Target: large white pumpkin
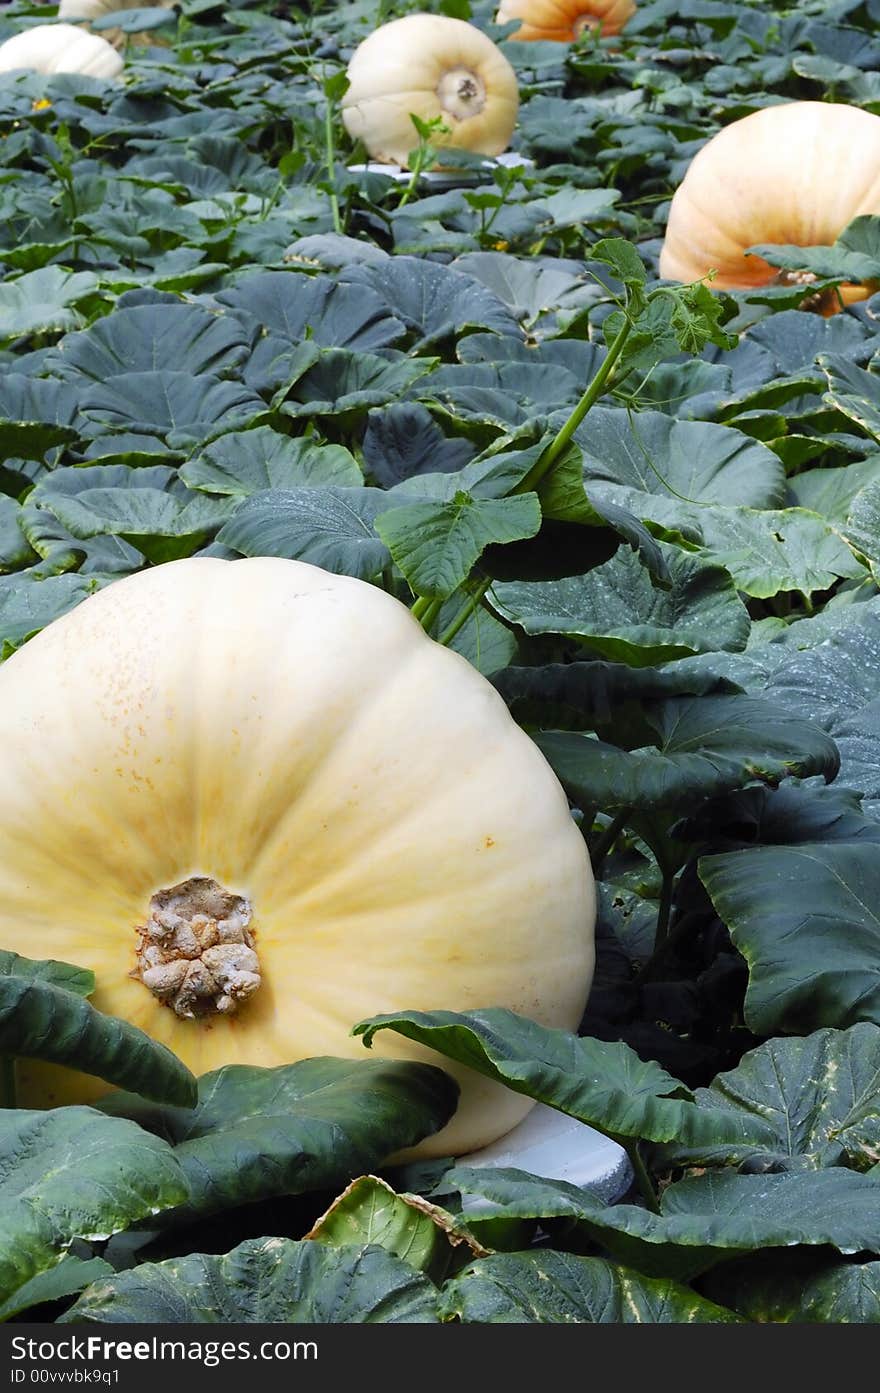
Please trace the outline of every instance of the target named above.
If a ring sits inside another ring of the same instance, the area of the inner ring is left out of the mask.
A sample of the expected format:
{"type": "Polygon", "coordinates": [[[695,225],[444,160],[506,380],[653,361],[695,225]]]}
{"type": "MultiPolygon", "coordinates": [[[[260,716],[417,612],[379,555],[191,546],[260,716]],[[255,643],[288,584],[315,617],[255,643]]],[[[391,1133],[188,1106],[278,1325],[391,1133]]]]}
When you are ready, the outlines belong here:
{"type": "Polygon", "coordinates": [[[27,69],[47,74],[74,73],[109,79],[117,77],[123,68],[123,60],[110,43],[97,34],[87,32],[74,25],[63,23],[36,25],[13,36],[0,45],[0,72],[27,69]]]}
{"type": "Polygon", "coordinates": [[[372,159],[407,167],[409,154],[417,148],[418,136],[411,117],[412,113],[426,123],[440,116],[450,132],[433,140],[437,148],[460,148],[494,157],[506,150],[517,119],[519,90],[514,70],[497,45],[472,24],[446,16],[419,13],[394,20],[378,28],[357,48],[348,66],[349,87],[342,101],[343,120],[351,137],[362,141],[372,159]]]}
{"type": "MultiPolygon", "coordinates": [[[[95,971],[95,1007],[126,1018],[175,1051],[197,1075],[231,1062],[269,1066],[321,1054],[368,1057],[350,1031],[357,1020],[381,1011],[504,1006],[553,1027],[578,1027],[593,968],[594,886],[588,855],[556,776],[490,684],[463,658],[428,639],[405,607],[372,585],[287,559],[200,559],[168,563],[113,583],[43,630],[0,668],[0,945],[35,958],[59,958],[95,971]]],[[[422,1154],[469,1151],[508,1131],[529,1111],[529,1100],[445,1062],[464,1086],[458,1113],[422,1154]]],[[[107,1087],[56,1066],[20,1061],[21,1106],[90,1100],[107,1087]]],[[[393,1056],[441,1059],[389,1032],[380,1032],[375,1051],[393,1056]]]]}

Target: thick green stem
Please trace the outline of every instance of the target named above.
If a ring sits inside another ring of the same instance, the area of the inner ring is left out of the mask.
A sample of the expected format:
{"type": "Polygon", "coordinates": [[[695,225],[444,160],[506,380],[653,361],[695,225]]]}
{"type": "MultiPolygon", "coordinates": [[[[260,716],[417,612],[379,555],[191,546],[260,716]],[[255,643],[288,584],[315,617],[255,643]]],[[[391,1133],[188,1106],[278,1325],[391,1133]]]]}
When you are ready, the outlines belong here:
{"type": "Polygon", "coordinates": [[[0,1108],[15,1108],[17,1104],[16,1071],[16,1065],[14,1056],[5,1056],[0,1056],[0,1108]]]}
{"type": "Polygon", "coordinates": [[[411,612],[425,631],[429,634],[444,603],[442,599],[430,599],[426,597],[419,597],[411,608],[411,612]]]}
{"type": "Polygon", "coordinates": [[[411,612],[414,618],[420,623],[424,614],[432,602],[426,597],[418,597],[411,607],[411,612]]]}
{"type": "Polygon", "coordinates": [[[335,159],[335,148],[333,128],[333,104],[328,97],[325,102],[324,124],[325,128],[325,140],[327,169],[330,188],[330,195],[331,213],[334,231],[341,236],[343,230],[338,198],[336,190],[335,159]]]}
{"type": "Polygon", "coordinates": [[[417,157],[414,163],[410,178],[405,187],[397,206],[398,211],[404,207],[415,193],[423,167],[421,159],[417,157]]]}
{"type": "Polygon", "coordinates": [[[449,644],[480,605],[491,584],[491,578],[484,578],[478,585],[456,616],[438,638],[438,642],[445,647],[449,644]]]}
{"type": "Polygon", "coordinates": [[[627,317],[610,345],[606,358],[571,414],[534,467],[515,489],[515,494],[533,491],[551,469],[568,445],[575,431],[597,400],[603,394],[613,377],[615,367],[621,355],[633,326],[627,317]]]}
{"type": "Polygon", "coordinates": [[[629,1138],[617,1138],[626,1151],[632,1166],[636,1182],[648,1208],[655,1213],[660,1213],[658,1198],[647,1169],[641,1157],[637,1141],[629,1138]]]}
{"type": "Polygon", "coordinates": [[[590,857],[594,873],[596,872],[607,854],[613,846],[626,823],[630,810],[626,808],[616,814],[597,836],[590,848],[590,857]]]}
{"type": "Polygon", "coordinates": [[[654,944],[655,954],[667,940],[675,881],[675,873],[664,869],[654,944]]]}

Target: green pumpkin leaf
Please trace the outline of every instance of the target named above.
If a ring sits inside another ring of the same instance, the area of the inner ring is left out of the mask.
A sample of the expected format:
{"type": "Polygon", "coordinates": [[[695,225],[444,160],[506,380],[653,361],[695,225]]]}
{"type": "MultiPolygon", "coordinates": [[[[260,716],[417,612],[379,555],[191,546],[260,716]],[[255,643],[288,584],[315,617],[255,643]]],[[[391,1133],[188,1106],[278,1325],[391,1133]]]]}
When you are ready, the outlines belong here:
{"type": "Polygon", "coordinates": [[[217,534],[217,542],[247,556],[278,556],[307,561],[333,573],[352,575],[367,581],[391,562],[390,552],[375,530],[376,518],[394,504],[385,491],[366,487],[315,486],[262,491],[245,500],[217,534]]]}
{"type": "Polygon", "coordinates": [[[427,1276],[439,1286],[447,1276],[477,1255],[485,1255],[486,1251],[458,1220],[419,1195],[397,1194],[388,1183],[375,1176],[365,1175],[354,1180],[315,1223],[305,1238],[339,1247],[371,1244],[380,1246],[427,1276]]]}
{"type": "Polygon", "coordinates": [[[440,1303],[441,1319],[458,1319],[466,1323],[566,1324],[575,1323],[651,1324],[666,1323],[736,1323],[741,1317],[705,1299],[686,1287],[664,1279],[650,1278],[597,1257],[585,1257],[550,1249],[532,1252],[496,1254],[479,1260],[445,1284],[440,1303]]]}
{"type": "Polygon", "coordinates": [[[7,1302],[37,1275],[57,1265],[74,1239],[96,1240],[105,1238],[184,1200],[188,1188],[169,1145],[127,1121],[103,1116],[92,1108],[74,1106],[45,1111],[15,1110],[0,1111],[0,1300],[7,1302]]]}
{"type": "Polygon", "coordinates": [[[80,326],[82,317],[75,306],[95,293],[99,286],[98,278],[90,272],[73,272],[57,265],[50,265],[27,273],[14,280],[6,280],[0,287],[0,339],[13,339],[40,332],[62,331],[80,326]]]}
{"type": "Polygon", "coordinates": [[[721,1128],[730,1137],[769,1136],[769,1130],[758,1121],[697,1110],[685,1085],[652,1062],[644,1061],[624,1043],[581,1038],[562,1030],[548,1028],[504,1008],[489,1008],[464,1014],[445,1011],[393,1013],[375,1016],[357,1024],[353,1031],[369,1047],[377,1030],[390,1029],[511,1088],[617,1137],[663,1140],[699,1135],[708,1141],[718,1136],[721,1128]]]}
{"type": "Polygon", "coordinates": [[[827,1026],[843,1029],[863,1020],[880,1026],[880,979],[876,970],[880,949],[880,876],[875,847],[862,843],[819,843],[794,846],[759,847],[700,859],[699,874],[722,921],[729,927],[732,939],[749,964],[749,980],[744,1007],[745,1022],[755,1034],[804,1033],[827,1026]]]}
{"type": "Polygon", "coordinates": [[[516,1170],[454,1167],[443,1176],[444,1187],[454,1186],[460,1194],[478,1198],[480,1219],[526,1216],[574,1220],[579,1240],[598,1243],[619,1261],[649,1275],[671,1276],[683,1281],[731,1257],[776,1248],[833,1246],[843,1253],[880,1252],[880,1176],[860,1175],[843,1167],[762,1175],[742,1175],[726,1170],[695,1175],[668,1185],[661,1195],[659,1214],[633,1204],[606,1205],[587,1191],[562,1182],[549,1182],[516,1170]]]}
{"type": "Polygon", "coordinates": [[[663,1149],[663,1164],[748,1165],[755,1169],[821,1168],[840,1164],[864,1172],[880,1159],[880,1027],[864,1021],[846,1030],[823,1029],[805,1037],[771,1039],[745,1054],[735,1069],[717,1075],[709,1087],[695,1090],[695,1103],[759,1118],[775,1131],[774,1144],[743,1148],[722,1145],[693,1149],[673,1144],[663,1149]]]}
{"type": "Polygon", "coordinates": [[[36,1305],[57,1301],[79,1292],[98,1279],[113,1276],[114,1268],[100,1257],[84,1260],[68,1254],[55,1266],[38,1273],[27,1281],[0,1304],[0,1323],[36,1305]]]}
{"type": "Polygon", "coordinates": [[[190,1184],[186,1218],[268,1198],[345,1185],[353,1176],[376,1169],[391,1153],[422,1140],[448,1122],[457,1104],[458,1088],[449,1075],[428,1064],[319,1057],[275,1068],[230,1065],[200,1077],[197,1105],[191,1109],[151,1106],[133,1095],[115,1094],[101,1100],[100,1107],[109,1114],[128,1117],[175,1144],[175,1154],[190,1184]]]}
{"type": "Polygon", "coordinates": [[[533,736],[571,797],[581,806],[598,806],[606,810],[659,807],[686,810],[695,798],[718,796],[755,781],[775,783],[784,778],[821,774],[828,782],[835,776],[840,761],[835,744],[819,726],[791,715],[781,706],[749,695],[709,695],[663,699],[611,727],[609,733],[633,748],[623,749],[581,734],[543,729],[533,736]]]}
{"type": "Polygon", "coordinates": [[[508,498],[477,498],[460,490],[451,501],[417,503],[391,508],[376,519],[375,528],[395,562],[417,596],[446,599],[462,584],[487,546],[514,542],[535,536],[541,526],[541,511],[536,494],[530,493],[508,498]]]}
{"type": "Polygon", "coordinates": [[[91,1286],[57,1323],[146,1324],[240,1323],[324,1324],[437,1322],[437,1289],[429,1279],[383,1249],[373,1245],[339,1247],[278,1237],[250,1239],[223,1256],[196,1253],[158,1263],[146,1263],[91,1286]]]}
{"type": "Polygon", "coordinates": [[[308,438],[291,438],[265,425],[250,430],[229,433],[205,446],[180,468],[179,477],[188,487],[210,493],[246,497],[272,489],[281,490],[309,487],[334,486],[348,488],[360,486],[363,482],[361,470],[350,451],[340,445],[320,444],[308,438]]]}
{"type": "Polygon", "coordinates": [[[576,638],[589,651],[633,666],[657,663],[699,652],[744,648],[750,632],[750,618],[726,570],[673,548],[660,546],[669,579],[669,589],[656,587],[639,556],[628,547],[620,548],[612,559],[580,576],[541,582],[495,582],[489,596],[493,608],[504,618],[521,626],[527,634],[550,633],[576,638]]]}
{"type": "Polygon", "coordinates": [[[817,1324],[880,1323],[880,1261],[828,1261],[810,1264],[805,1271],[803,1261],[796,1265],[782,1257],[774,1261],[774,1255],[762,1254],[759,1266],[747,1261],[722,1266],[711,1273],[709,1280],[713,1299],[725,1301],[736,1309],[747,1320],[764,1323],[804,1323],[817,1324]]]}
{"type": "Polygon", "coordinates": [[[188,1104],[196,1097],[195,1077],[171,1051],[128,1022],[99,1012],[84,997],[93,987],[91,976],[74,967],[54,962],[29,963],[6,951],[0,954],[0,1054],[39,1059],[87,1072],[119,1087],[131,1089],[156,1100],[188,1104]]]}

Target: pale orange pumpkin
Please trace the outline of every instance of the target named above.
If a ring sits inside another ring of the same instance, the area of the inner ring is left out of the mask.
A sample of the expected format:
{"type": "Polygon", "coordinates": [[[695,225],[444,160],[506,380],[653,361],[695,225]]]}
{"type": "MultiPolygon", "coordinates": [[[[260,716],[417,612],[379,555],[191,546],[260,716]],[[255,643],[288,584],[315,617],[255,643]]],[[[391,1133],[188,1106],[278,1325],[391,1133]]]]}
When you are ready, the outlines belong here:
{"type": "Polygon", "coordinates": [[[604,37],[619,34],[636,10],[635,0],[501,0],[495,23],[504,24],[517,19],[522,21],[521,27],[510,36],[517,40],[545,40],[572,43],[587,28],[599,30],[604,37]]]}
{"type": "Polygon", "coordinates": [[[505,151],[516,123],[519,100],[517,80],[513,67],[492,40],[473,24],[443,15],[415,12],[378,27],[356,49],[347,68],[349,86],[341,102],[343,122],[352,139],[361,140],[372,160],[408,167],[410,154],[419,143],[412,115],[427,123],[439,117],[446,131],[431,138],[435,148],[458,148],[493,157],[505,151]]]}
{"type": "MultiPolygon", "coordinates": [[[[406,607],[375,586],[297,561],[262,557],[236,561],[201,557],[158,565],[112,583],[51,624],[0,666],[0,733],[5,757],[0,787],[0,943],[34,957],[67,960],[95,972],[94,1006],[145,1029],[199,1074],[233,1063],[272,1067],[319,1054],[367,1058],[351,1026],[375,1012],[504,1006],[552,1028],[577,1029],[590,988],[594,957],[595,890],[589,855],[555,774],[491,685],[464,658],[427,638],[406,607]]],[[[421,1154],[449,1155],[482,1147],[521,1122],[533,1101],[385,1031],[376,1053],[439,1063],[461,1082],[455,1118],[420,1147],[421,1154]]],[[[93,1101],[108,1085],[58,1066],[18,1061],[19,1104],[25,1108],[93,1101]]]]}
{"type": "MultiPolygon", "coordinates": [[[[880,117],[850,105],[819,102],[791,102],[764,108],[725,127],[696,154],[672,200],[658,268],[663,279],[694,282],[714,270],[713,289],[732,290],[760,287],[779,277],[779,270],[757,255],[745,255],[748,248],[758,244],[831,245],[851,220],[862,214],[880,214],[880,117]]],[[[871,294],[876,287],[843,285],[824,310],[829,313],[871,294]]]]}

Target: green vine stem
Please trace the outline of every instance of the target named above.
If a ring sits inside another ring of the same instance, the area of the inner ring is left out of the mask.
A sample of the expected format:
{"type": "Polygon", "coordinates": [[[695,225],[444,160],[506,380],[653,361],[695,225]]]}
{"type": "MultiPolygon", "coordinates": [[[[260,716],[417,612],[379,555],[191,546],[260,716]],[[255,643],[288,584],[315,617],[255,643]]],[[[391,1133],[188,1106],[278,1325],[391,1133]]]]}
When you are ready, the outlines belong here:
{"type": "Polygon", "coordinates": [[[640,1154],[638,1141],[630,1138],[615,1137],[614,1139],[624,1148],[630,1161],[638,1187],[647,1206],[654,1213],[660,1213],[660,1208],[658,1198],[648,1171],[640,1154]]]}
{"type": "Polygon", "coordinates": [[[675,882],[675,872],[664,869],[654,944],[654,954],[667,942],[675,882]]]}
{"type": "Polygon", "coordinates": [[[605,359],[576,406],[553,440],[529,473],[512,492],[519,493],[531,492],[546,476],[568,445],[576,429],[606,389],[613,377],[616,365],[622,353],[633,326],[632,320],[626,318],[610,346],[605,359]]]}
{"type": "Polygon", "coordinates": [[[613,846],[626,823],[630,811],[627,807],[616,814],[597,836],[590,848],[590,858],[595,875],[606,856],[613,846]]]}
{"type": "Polygon", "coordinates": [[[418,598],[411,608],[411,612],[425,631],[429,633],[437,618],[444,603],[443,599],[432,599],[423,596],[418,598]]]}
{"type": "Polygon", "coordinates": [[[342,235],[343,228],[336,186],[335,157],[335,146],[333,126],[334,112],[334,104],[329,96],[325,99],[324,122],[325,146],[326,161],[329,184],[329,194],[333,229],[336,234],[342,235]]]}
{"type": "Polygon", "coordinates": [[[437,641],[444,646],[448,646],[467,621],[477,610],[491,585],[491,578],[483,578],[471,595],[469,601],[464,605],[453,620],[439,636],[437,641]]]}
{"type": "Polygon", "coordinates": [[[17,1104],[16,1065],[14,1056],[4,1055],[0,1057],[0,1108],[15,1108],[17,1104]]]}

